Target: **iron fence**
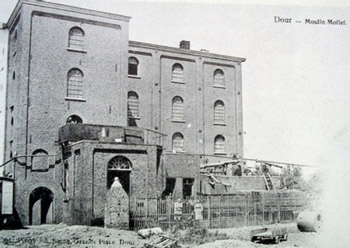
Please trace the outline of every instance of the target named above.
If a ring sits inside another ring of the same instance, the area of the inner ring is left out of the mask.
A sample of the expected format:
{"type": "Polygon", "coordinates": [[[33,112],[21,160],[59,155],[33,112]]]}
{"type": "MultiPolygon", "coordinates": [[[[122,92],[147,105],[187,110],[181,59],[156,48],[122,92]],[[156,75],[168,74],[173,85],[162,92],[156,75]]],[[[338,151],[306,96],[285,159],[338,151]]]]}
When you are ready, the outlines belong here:
{"type": "Polygon", "coordinates": [[[131,209],[130,223],[133,230],[158,226],[165,230],[171,228],[186,228],[194,225],[198,225],[209,228],[226,228],[269,224],[281,222],[287,223],[296,220],[298,213],[306,208],[308,201],[302,192],[283,192],[267,191],[265,192],[253,192],[228,195],[200,196],[195,200],[202,205],[202,220],[195,220],[194,205],[195,201],[191,200],[186,200],[182,201],[181,214],[179,214],[179,209],[176,210],[176,204],[178,201],[170,198],[166,199],[154,199],[138,198],[134,199],[134,205],[131,209]]]}

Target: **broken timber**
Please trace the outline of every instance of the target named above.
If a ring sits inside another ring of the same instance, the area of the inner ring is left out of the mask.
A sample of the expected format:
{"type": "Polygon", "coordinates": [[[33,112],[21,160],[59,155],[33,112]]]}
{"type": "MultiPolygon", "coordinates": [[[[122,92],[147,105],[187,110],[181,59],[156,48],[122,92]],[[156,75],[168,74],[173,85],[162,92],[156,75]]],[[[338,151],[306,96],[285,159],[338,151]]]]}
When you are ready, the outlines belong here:
{"type": "Polygon", "coordinates": [[[175,248],[182,247],[176,243],[179,241],[176,239],[161,235],[160,236],[151,242],[149,243],[145,243],[144,246],[146,248],[175,248]]]}

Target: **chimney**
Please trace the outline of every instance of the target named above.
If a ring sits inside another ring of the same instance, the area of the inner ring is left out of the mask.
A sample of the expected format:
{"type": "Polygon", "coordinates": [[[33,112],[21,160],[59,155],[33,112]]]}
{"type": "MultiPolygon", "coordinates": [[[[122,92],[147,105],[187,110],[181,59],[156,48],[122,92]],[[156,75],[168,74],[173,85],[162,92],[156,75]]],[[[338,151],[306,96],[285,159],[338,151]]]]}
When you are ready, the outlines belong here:
{"type": "Polygon", "coordinates": [[[181,49],[185,49],[190,50],[190,41],[182,40],[180,43],[180,47],[181,49]]]}

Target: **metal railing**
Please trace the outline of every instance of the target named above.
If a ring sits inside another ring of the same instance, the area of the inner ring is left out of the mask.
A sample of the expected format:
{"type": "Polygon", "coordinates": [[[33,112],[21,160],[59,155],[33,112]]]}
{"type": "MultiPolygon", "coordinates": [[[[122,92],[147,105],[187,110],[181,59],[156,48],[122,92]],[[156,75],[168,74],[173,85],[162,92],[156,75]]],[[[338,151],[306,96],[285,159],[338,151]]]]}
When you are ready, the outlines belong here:
{"type": "MultiPolygon", "coordinates": [[[[281,222],[288,223],[296,220],[298,213],[307,208],[308,202],[305,194],[295,191],[287,192],[256,192],[242,193],[231,195],[201,196],[197,199],[203,206],[202,214],[203,218],[200,222],[201,226],[209,228],[227,228],[248,226],[269,224],[281,222]]],[[[131,229],[136,230],[158,226],[165,230],[176,226],[189,227],[199,223],[195,221],[194,214],[193,201],[182,201],[182,211],[180,217],[175,211],[175,205],[176,201],[172,199],[154,199],[138,198],[133,200],[134,204],[130,219],[131,225],[131,229]]]]}

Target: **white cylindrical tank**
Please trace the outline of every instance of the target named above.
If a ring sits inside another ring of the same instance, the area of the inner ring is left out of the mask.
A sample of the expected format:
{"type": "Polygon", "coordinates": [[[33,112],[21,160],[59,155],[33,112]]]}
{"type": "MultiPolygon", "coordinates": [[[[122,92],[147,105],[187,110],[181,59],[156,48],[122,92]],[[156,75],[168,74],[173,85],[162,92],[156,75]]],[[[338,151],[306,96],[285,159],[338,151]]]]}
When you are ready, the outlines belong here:
{"type": "Polygon", "coordinates": [[[302,211],[304,212],[300,212],[297,219],[297,226],[300,231],[307,232],[316,232],[320,230],[322,222],[321,215],[319,212],[313,211],[302,211]]]}

